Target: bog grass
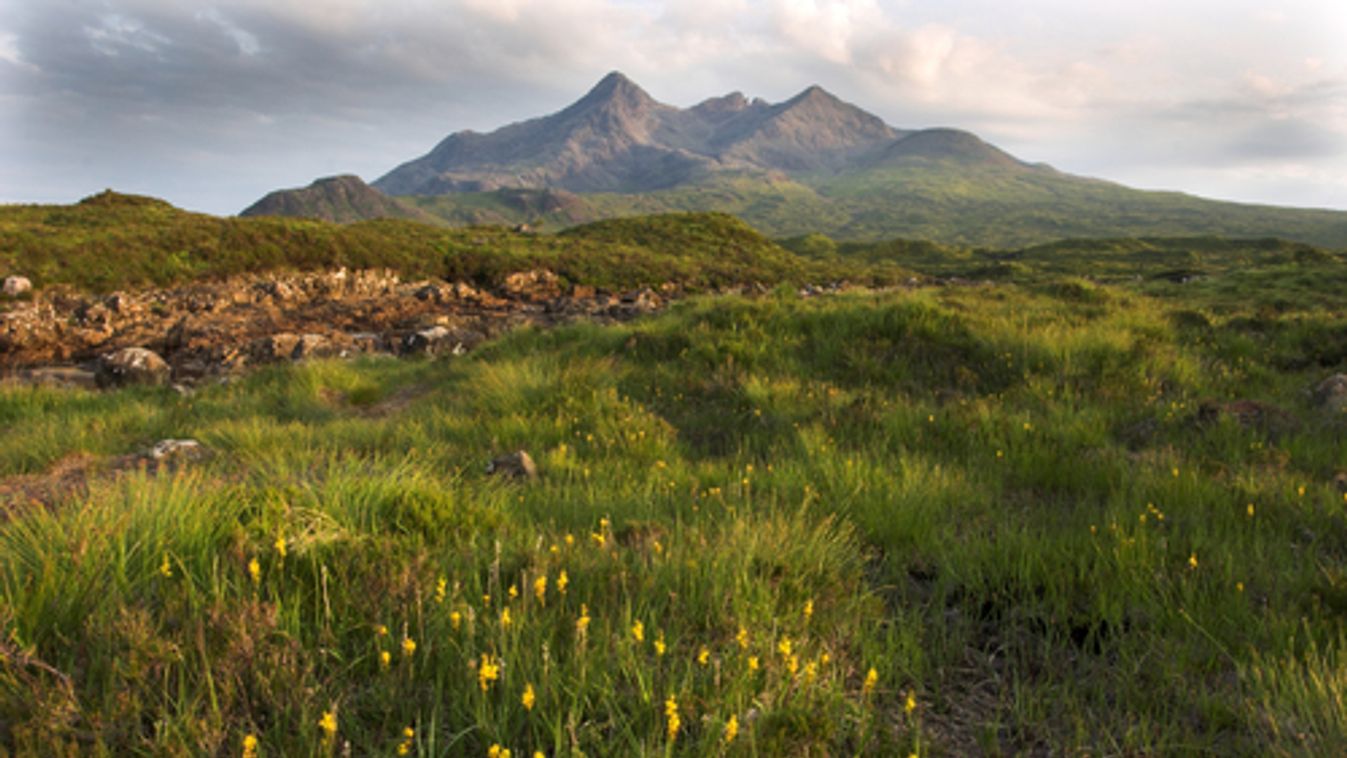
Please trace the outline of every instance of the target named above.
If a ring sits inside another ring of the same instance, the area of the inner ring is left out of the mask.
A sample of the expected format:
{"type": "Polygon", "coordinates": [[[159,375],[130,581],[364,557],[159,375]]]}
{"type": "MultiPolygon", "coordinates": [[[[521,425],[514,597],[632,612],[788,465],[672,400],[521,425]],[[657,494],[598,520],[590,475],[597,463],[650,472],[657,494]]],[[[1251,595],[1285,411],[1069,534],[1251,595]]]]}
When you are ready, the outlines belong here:
{"type": "Polygon", "coordinates": [[[0,392],[0,475],[36,475],[69,456],[124,454],[168,436],[200,439],[213,456],[174,473],[123,472],[43,505],[19,506],[0,527],[0,746],[15,754],[590,755],[1326,754],[1347,741],[1342,662],[1347,589],[1347,504],[1330,480],[1342,465],[1346,420],[1312,407],[1305,388],[1345,364],[1342,355],[1295,362],[1296,334],[1343,334],[1347,315],[1319,305],[1259,317],[1211,288],[1181,304],[1146,285],[1034,281],[799,298],[784,288],[765,298],[701,297],[640,323],[518,331],[464,358],[419,362],[372,359],[275,367],[185,398],[151,389],[106,393],[7,388],[0,392]],[[1292,420],[1271,429],[1199,412],[1204,403],[1252,399],[1280,408],[1292,420]],[[535,457],[542,475],[531,483],[495,479],[483,471],[491,456],[522,447],[535,457]]]}

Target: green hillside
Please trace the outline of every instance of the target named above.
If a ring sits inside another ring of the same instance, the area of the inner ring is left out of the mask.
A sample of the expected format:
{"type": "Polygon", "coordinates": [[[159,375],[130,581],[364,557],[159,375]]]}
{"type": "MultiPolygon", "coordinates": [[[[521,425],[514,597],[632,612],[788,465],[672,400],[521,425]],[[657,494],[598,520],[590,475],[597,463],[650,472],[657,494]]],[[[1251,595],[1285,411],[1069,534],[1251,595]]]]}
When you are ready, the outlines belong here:
{"type": "Polygon", "coordinates": [[[94,291],[185,282],[191,279],[279,269],[352,268],[388,267],[410,277],[441,277],[495,285],[509,272],[541,267],[550,269],[570,282],[617,288],[674,282],[693,290],[738,283],[818,280],[849,277],[896,277],[902,273],[874,271],[843,261],[817,262],[794,256],[727,214],[701,213],[631,219],[572,229],[562,236],[517,233],[503,227],[446,228],[393,219],[344,224],[280,217],[224,218],[185,212],[153,198],[104,193],[70,206],[0,206],[0,270],[30,276],[36,285],[67,284],[94,291]],[[660,240],[681,240],[675,247],[660,240]]]}
{"type": "Polygon", "coordinates": [[[499,199],[498,193],[461,193],[411,199],[419,208],[455,224],[478,219],[498,223],[530,223],[549,230],[599,218],[677,211],[721,211],[738,216],[768,236],[782,238],[818,232],[840,240],[871,241],[899,237],[930,240],[953,245],[1006,248],[1042,243],[1068,237],[1118,237],[1207,235],[1277,237],[1330,247],[1347,247],[1347,212],[1238,204],[1209,200],[1179,193],[1141,191],[1106,182],[1071,176],[1048,169],[915,158],[857,173],[770,180],[750,176],[720,177],[697,184],[637,195],[584,193],[563,212],[534,214],[499,199]]]}

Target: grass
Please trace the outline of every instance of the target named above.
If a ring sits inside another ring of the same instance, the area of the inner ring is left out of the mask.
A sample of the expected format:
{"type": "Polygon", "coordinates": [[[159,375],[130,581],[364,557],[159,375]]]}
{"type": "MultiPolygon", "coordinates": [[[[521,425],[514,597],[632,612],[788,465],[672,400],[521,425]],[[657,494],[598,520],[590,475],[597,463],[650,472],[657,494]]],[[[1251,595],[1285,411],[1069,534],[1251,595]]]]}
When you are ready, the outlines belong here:
{"type": "MultiPolygon", "coordinates": [[[[1296,272],[1224,268],[1179,296],[1146,278],[1102,283],[1026,266],[1017,281],[800,299],[784,287],[764,298],[703,297],[635,324],[518,331],[464,358],[416,363],[372,359],[275,367],[187,398],[155,390],[108,392],[0,389],[0,475],[35,474],[72,455],[133,453],[163,436],[199,438],[214,455],[179,472],[106,477],[45,507],[25,507],[0,526],[0,744],[13,753],[243,754],[250,735],[262,754],[489,755],[494,745],[517,755],[947,755],[1023,753],[1289,755],[1330,752],[1344,739],[1341,663],[1347,595],[1347,503],[1333,485],[1347,424],[1312,407],[1304,389],[1347,362],[1331,349],[1304,360],[1301,352],[1347,330],[1347,315],[1330,296],[1336,281],[1296,272]],[[1279,312],[1232,297],[1223,280],[1263,274],[1303,296],[1279,312]],[[1247,426],[1199,408],[1236,399],[1263,401],[1293,419],[1282,428],[1247,426]],[[534,482],[499,481],[483,472],[491,456],[523,447],[542,472],[534,482]]],[[[619,226],[590,229],[595,240],[636,233],[619,226]]]]}

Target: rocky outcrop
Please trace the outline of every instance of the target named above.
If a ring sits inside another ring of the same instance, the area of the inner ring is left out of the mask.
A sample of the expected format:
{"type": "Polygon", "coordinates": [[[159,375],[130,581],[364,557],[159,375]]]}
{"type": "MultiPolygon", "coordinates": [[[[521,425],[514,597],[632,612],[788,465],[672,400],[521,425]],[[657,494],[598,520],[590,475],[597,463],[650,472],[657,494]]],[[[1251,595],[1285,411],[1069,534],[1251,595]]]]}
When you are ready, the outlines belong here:
{"type": "Polygon", "coordinates": [[[1347,413],[1347,374],[1338,373],[1328,377],[1315,386],[1312,392],[1312,397],[1314,404],[1329,413],[1337,414],[1347,413]]]}
{"type": "Polygon", "coordinates": [[[660,309],[667,298],[649,289],[616,295],[584,285],[567,289],[555,272],[539,268],[507,275],[495,291],[456,281],[404,281],[392,270],[338,270],[316,273],[242,277],[218,282],[198,282],[177,289],[121,292],[95,297],[60,289],[37,293],[31,300],[10,302],[0,312],[0,376],[52,383],[83,383],[83,376],[96,376],[98,386],[113,387],[131,383],[176,383],[188,385],[205,378],[271,363],[381,352],[435,356],[460,354],[507,330],[527,323],[544,326],[580,318],[620,321],[660,309]]]}

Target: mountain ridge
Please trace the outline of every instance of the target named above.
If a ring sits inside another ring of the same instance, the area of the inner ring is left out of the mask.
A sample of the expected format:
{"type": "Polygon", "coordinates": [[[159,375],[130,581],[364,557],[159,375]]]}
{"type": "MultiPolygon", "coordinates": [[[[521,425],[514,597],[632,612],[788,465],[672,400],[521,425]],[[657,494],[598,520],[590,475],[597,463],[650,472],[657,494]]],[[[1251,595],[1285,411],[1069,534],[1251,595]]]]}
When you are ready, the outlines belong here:
{"type": "Polygon", "coordinates": [[[1347,212],[1227,203],[1179,193],[1136,190],[1107,180],[1073,175],[1043,163],[1025,161],[967,131],[945,127],[910,129],[897,127],[814,84],[775,104],[734,91],[682,108],[662,103],[620,72],[613,71],[567,108],[483,133],[462,130],[448,135],[423,155],[400,164],[372,183],[372,188],[449,225],[526,223],[546,231],[604,218],[671,211],[722,211],[734,213],[768,235],[785,237],[816,232],[840,239],[922,238],[948,244],[995,247],[1034,244],[1063,238],[1201,234],[1278,237],[1327,246],[1347,246],[1347,212]]]}

